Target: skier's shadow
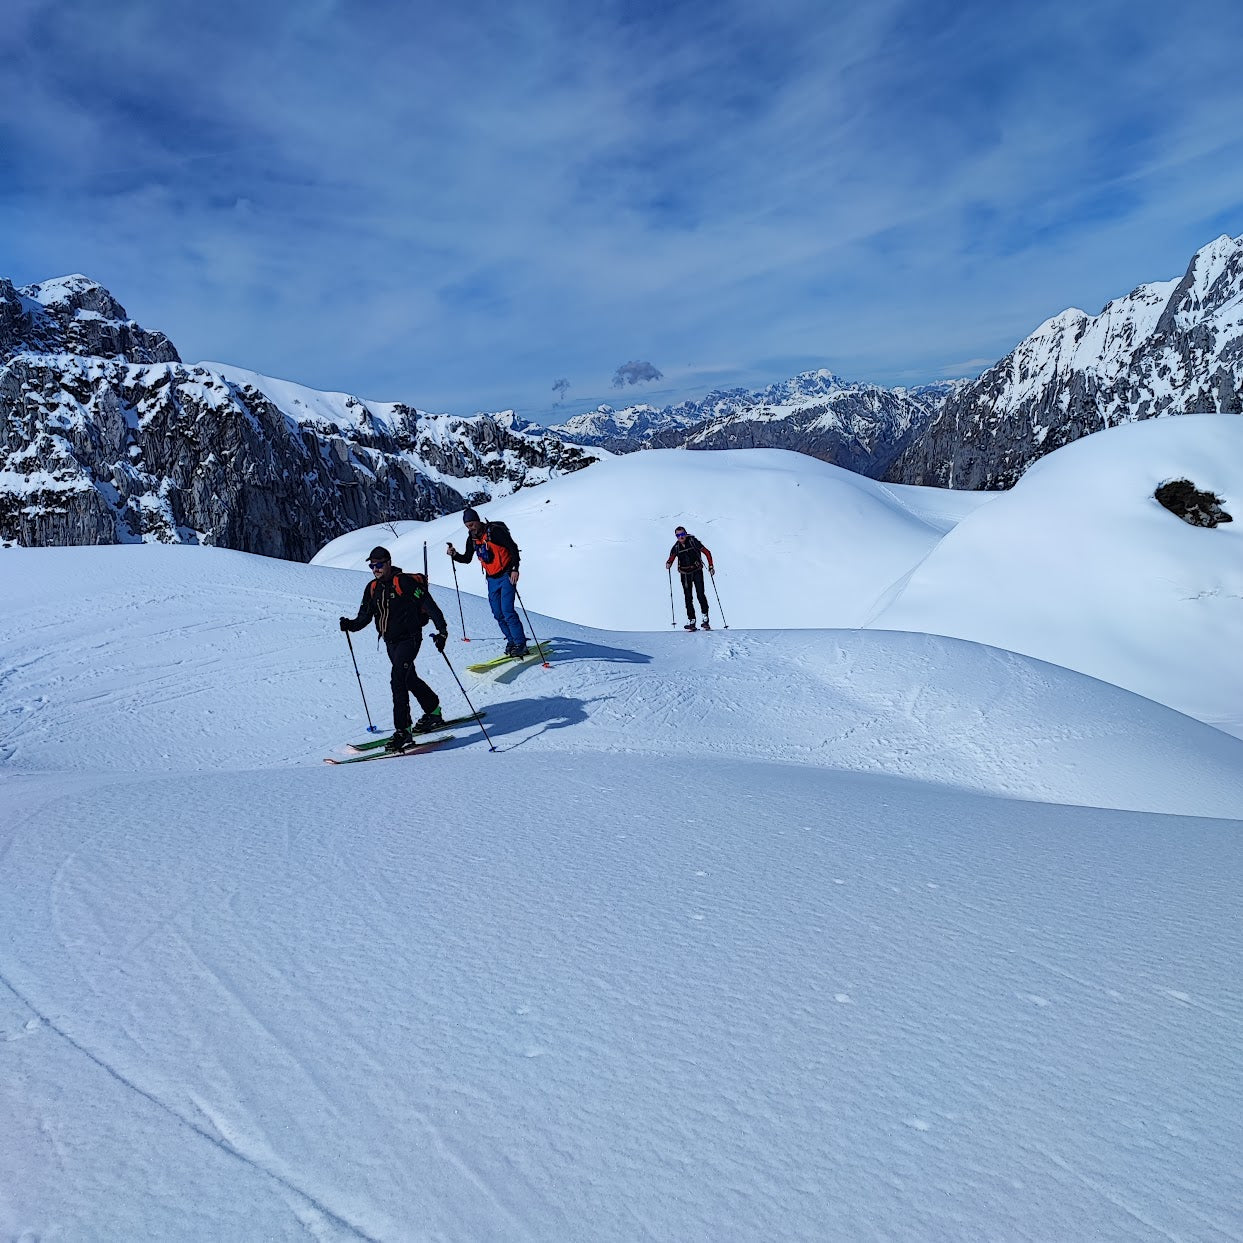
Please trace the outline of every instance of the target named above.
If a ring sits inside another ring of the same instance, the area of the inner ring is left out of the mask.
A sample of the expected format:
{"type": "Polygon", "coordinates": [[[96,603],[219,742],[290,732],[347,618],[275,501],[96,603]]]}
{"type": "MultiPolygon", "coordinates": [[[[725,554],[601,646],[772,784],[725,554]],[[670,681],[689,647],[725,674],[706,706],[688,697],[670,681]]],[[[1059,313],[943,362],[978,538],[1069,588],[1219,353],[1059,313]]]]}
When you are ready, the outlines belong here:
{"type": "Polygon", "coordinates": [[[566,637],[556,636],[551,639],[552,650],[549,660],[554,667],[559,663],[569,661],[590,660],[608,663],[643,664],[650,663],[652,658],[644,653],[566,637]]]}
{"type": "Polygon", "coordinates": [[[559,729],[585,722],[587,718],[586,707],[589,701],[563,696],[548,696],[535,698],[512,700],[487,705],[483,723],[495,745],[498,739],[508,735],[523,735],[510,743],[506,750],[519,746],[548,730],[559,729]]]}

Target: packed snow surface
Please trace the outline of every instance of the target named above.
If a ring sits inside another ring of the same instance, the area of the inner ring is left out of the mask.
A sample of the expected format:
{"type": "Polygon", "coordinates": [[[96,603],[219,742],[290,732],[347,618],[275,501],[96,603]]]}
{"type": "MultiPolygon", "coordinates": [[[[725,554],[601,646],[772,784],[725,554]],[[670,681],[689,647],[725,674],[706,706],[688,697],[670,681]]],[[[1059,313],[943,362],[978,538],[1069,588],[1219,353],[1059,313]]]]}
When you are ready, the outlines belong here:
{"type": "MultiPolygon", "coordinates": [[[[523,593],[553,658],[479,677],[464,668],[501,647],[485,601],[464,589],[459,607],[442,544],[428,543],[436,595],[450,622],[449,662],[485,718],[495,753],[475,725],[428,754],[331,769],[319,761],[367,730],[359,683],[336,617],[355,612],[368,576],[357,569],[376,532],[358,533],[350,572],[188,546],[7,550],[0,555],[0,875],[0,1239],[355,1240],[1241,1240],[1243,741],[1085,673],[959,638],[841,626],[898,601],[950,540],[1011,502],[842,482],[819,466],[751,465],[746,454],[649,454],[654,474],[628,477],[629,522],[614,524],[613,461],[498,504],[524,548],[523,593]],[[663,560],[679,519],[712,546],[730,628],[689,634],[670,626],[663,560]],[[576,574],[584,609],[652,608],[650,619],[605,629],[567,618],[576,574]],[[849,517],[837,555],[792,566],[775,522],[808,557],[849,517]],[[810,602],[835,629],[787,626],[810,602]],[[743,531],[785,570],[750,584],[767,560],[740,539],[743,531]],[[705,508],[676,509],[664,487],[705,508]]],[[[387,660],[368,631],[353,643],[372,718],[388,725],[387,660]]],[[[419,666],[452,715],[466,707],[449,665],[428,646],[419,666]]],[[[420,568],[424,531],[463,541],[447,520],[389,538],[410,570],[420,568]]],[[[1085,649],[1103,622],[1111,579],[1082,611],[1085,649]]],[[[1225,658],[1201,647],[1202,677],[1225,658]]]]}
{"type": "MultiPolygon", "coordinates": [[[[706,587],[713,617],[734,627],[867,627],[943,634],[1020,652],[1114,683],[1243,737],[1243,530],[1243,417],[1203,414],[1129,424],[1072,443],[1042,459],[1007,493],[970,493],[879,483],[796,453],[774,450],[709,452],[653,451],[622,457],[482,507],[483,516],[506,521],[524,552],[521,592],[552,615],[607,629],[659,629],[684,620],[681,586],[663,565],[681,523],[711,549],[718,572],[706,587]],[[1153,499],[1159,485],[1182,477],[1221,497],[1236,520],[1213,529],[1190,527],[1153,499]]],[[[455,586],[444,544],[466,542],[459,514],[431,522],[371,527],[336,539],[315,558],[317,564],[359,569],[372,546],[384,543],[407,568],[421,568],[425,541],[432,583],[455,586]]],[[[459,590],[484,591],[477,567],[457,567],[459,590]]]]}
{"type": "Polygon", "coordinates": [[[960,522],[913,571],[898,597],[870,621],[873,626],[936,632],[1004,647],[1094,675],[1243,736],[1243,418],[1236,415],[1195,415],[1128,424],[1074,442],[1034,464],[1013,489],[960,522]],[[1192,526],[1171,514],[1153,498],[1158,486],[1181,478],[1222,498],[1234,521],[1212,529],[1192,526]]]}

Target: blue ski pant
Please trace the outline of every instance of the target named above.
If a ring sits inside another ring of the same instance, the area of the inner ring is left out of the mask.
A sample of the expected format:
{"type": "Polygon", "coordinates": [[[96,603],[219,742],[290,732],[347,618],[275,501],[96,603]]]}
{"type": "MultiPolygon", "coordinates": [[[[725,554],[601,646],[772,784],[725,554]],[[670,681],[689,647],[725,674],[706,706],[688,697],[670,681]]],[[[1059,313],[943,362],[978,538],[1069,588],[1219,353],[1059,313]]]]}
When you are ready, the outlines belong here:
{"type": "Polygon", "coordinates": [[[487,579],[489,601],[493,615],[508,641],[519,646],[526,644],[526,636],[515,607],[516,589],[507,572],[494,578],[487,579]]]}

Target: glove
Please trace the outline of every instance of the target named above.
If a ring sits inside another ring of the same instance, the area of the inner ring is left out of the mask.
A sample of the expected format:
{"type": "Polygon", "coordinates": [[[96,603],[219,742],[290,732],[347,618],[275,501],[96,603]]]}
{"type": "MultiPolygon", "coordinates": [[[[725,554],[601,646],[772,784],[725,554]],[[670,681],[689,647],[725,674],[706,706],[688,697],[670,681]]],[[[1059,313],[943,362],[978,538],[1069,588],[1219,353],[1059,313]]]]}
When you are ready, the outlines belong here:
{"type": "Polygon", "coordinates": [[[445,649],[447,638],[447,633],[442,632],[438,632],[433,635],[433,643],[439,653],[443,654],[445,649]]]}
{"type": "Polygon", "coordinates": [[[351,629],[349,624],[350,619],[342,615],[339,620],[339,629],[343,632],[347,632],[351,629]]]}

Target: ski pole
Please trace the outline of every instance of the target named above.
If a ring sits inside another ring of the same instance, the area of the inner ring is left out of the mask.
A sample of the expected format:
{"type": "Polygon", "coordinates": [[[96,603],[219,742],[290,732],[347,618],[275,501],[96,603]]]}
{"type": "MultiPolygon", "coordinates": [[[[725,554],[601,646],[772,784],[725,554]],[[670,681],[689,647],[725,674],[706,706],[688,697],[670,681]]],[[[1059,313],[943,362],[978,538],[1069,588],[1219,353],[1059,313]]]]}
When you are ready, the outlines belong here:
{"type": "Polygon", "coordinates": [[[462,638],[462,642],[471,642],[470,638],[466,635],[464,617],[456,568],[456,562],[451,559],[457,600],[459,607],[459,611],[463,633],[462,638]]]}
{"type": "Polygon", "coordinates": [[[677,626],[675,611],[671,572],[671,567],[667,566],[669,578],[669,585],[671,612],[671,626],[677,626]]]}
{"type": "Polygon", "coordinates": [[[723,628],[729,629],[728,623],[724,617],[723,610],[720,600],[719,591],[716,586],[714,570],[710,575],[712,582],[718,605],[718,609],[722,618],[723,628]]]}
{"type": "MultiPolygon", "coordinates": [[[[524,602],[515,585],[515,595],[519,602],[527,622],[527,628],[531,635],[538,650],[543,652],[540,642],[535,634],[533,626],[531,624],[529,615],[524,602]]],[[[544,668],[551,668],[545,652],[542,664],[544,668]]]]}
{"type": "Polygon", "coordinates": [[[423,543],[423,575],[426,580],[428,577],[428,549],[427,542],[426,539],[423,543]]]}
{"type": "Polygon", "coordinates": [[[494,752],[497,750],[486,730],[478,713],[466,692],[462,683],[448,658],[447,654],[442,651],[441,654],[449,668],[452,675],[469,707],[471,712],[489,744],[490,750],[494,752]]]}
{"type": "Polygon", "coordinates": [[[348,643],[352,661],[354,666],[364,706],[368,721],[368,732],[375,733],[380,732],[378,728],[372,723],[355,656],[349,631],[344,631],[348,643]]]}

